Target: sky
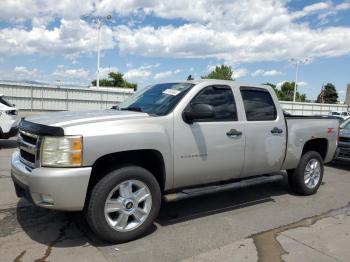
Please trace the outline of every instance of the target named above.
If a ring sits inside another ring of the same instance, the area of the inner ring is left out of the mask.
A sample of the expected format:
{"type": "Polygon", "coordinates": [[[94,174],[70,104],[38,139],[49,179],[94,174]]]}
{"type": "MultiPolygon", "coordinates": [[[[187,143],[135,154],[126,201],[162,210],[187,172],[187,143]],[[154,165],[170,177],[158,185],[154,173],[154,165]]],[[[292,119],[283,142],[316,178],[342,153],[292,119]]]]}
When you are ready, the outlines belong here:
{"type": "Polygon", "coordinates": [[[290,62],[292,58],[302,62],[299,66],[299,91],[307,94],[307,99],[315,99],[324,83],[332,82],[336,87],[340,96],[340,100],[344,100],[347,83],[350,83],[350,0],[341,1],[281,0],[179,0],[173,1],[161,0],[0,0],[0,80],[29,80],[55,84],[58,80],[62,83],[71,85],[88,86],[92,80],[96,78],[96,54],[98,38],[96,19],[102,20],[101,35],[101,78],[106,77],[109,71],[121,71],[128,81],[137,83],[140,87],[159,82],[185,80],[190,74],[196,79],[207,74],[217,65],[224,64],[231,66],[234,71],[234,78],[240,82],[258,84],[269,82],[279,85],[285,81],[295,81],[296,66],[290,62]],[[109,20],[105,19],[109,15],[113,17],[109,20]]]}

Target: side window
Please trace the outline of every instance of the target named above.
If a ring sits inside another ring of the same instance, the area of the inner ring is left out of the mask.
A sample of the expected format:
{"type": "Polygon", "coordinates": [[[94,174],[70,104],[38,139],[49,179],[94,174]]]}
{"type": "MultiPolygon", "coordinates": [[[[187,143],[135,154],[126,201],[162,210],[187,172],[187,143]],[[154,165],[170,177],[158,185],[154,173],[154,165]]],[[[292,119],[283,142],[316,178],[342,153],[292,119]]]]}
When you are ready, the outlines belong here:
{"type": "Polygon", "coordinates": [[[214,107],[215,114],[215,118],[208,121],[237,121],[237,115],[236,106],[232,91],[229,86],[209,86],[205,88],[191,101],[190,106],[196,104],[208,104],[214,107]]]}
{"type": "Polygon", "coordinates": [[[275,107],[274,102],[270,94],[266,91],[257,89],[241,88],[241,92],[244,104],[244,109],[245,107],[247,121],[269,121],[277,119],[277,112],[275,107]]]}

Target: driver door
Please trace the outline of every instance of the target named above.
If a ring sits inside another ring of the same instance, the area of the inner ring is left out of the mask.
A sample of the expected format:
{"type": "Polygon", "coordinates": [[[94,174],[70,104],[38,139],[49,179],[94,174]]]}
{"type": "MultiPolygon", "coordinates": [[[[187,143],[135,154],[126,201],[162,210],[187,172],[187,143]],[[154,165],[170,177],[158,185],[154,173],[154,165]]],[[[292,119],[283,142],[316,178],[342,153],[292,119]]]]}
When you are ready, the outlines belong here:
{"type": "Polygon", "coordinates": [[[245,138],[244,125],[239,121],[237,112],[235,98],[231,86],[222,85],[220,86],[208,86],[203,88],[191,101],[188,105],[185,110],[195,104],[208,104],[214,107],[215,115],[212,119],[198,120],[191,124],[186,124],[181,117],[174,118],[174,187],[180,187],[203,184],[237,178],[240,176],[244,161],[245,138]],[[238,135],[233,135],[232,130],[235,130],[238,135]]]}

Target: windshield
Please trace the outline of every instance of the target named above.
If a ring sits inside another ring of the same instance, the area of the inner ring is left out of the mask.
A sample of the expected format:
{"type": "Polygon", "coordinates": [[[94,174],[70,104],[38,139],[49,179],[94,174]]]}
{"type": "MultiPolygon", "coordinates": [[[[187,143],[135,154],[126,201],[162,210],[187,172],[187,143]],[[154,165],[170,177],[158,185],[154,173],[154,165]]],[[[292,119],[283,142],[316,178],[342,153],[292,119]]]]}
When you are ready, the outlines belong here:
{"type": "Polygon", "coordinates": [[[138,111],[143,112],[150,114],[161,116],[168,114],[177,104],[181,99],[194,85],[189,83],[163,83],[149,86],[137,92],[131,97],[119,105],[119,109],[122,110],[138,111]]]}
{"type": "Polygon", "coordinates": [[[340,125],[340,128],[345,129],[350,129],[350,119],[347,120],[340,125]]]}
{"type": "Polygon", "coordinates": [[[2,96],[0,98],[0,103],[1,103],[9,107],[13,107],[13,104],[11,103],[2,96]]]}

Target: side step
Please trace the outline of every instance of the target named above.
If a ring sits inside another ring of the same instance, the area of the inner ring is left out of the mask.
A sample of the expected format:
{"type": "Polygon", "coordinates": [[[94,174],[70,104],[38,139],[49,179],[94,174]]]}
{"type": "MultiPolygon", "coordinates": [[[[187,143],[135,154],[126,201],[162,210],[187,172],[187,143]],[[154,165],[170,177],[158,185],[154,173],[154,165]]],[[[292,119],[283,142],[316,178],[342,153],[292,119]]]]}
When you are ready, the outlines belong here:
{"type": "Polygon", "coordinates": [[[163,197],[166,202],[171,202],[199,196],[209,194],[235,189],[262,184],[270,182],[280,181],[283,177],[282,173],[276,175],[262,176],[243,180],[236,182],[229,183],[220,185],[214,185],[185,189],[181,191],[164,195],[163,197]]]}

